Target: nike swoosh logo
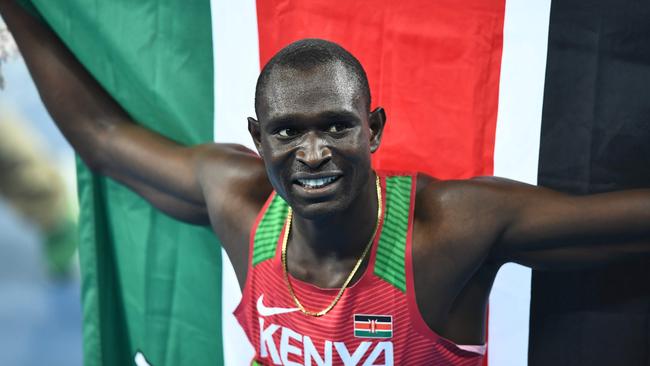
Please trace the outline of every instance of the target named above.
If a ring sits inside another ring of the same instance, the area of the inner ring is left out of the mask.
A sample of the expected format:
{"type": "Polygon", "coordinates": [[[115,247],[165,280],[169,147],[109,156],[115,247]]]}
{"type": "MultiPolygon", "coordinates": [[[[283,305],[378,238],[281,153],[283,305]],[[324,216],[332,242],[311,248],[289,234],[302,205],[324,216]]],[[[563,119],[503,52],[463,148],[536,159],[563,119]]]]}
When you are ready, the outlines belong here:
{"type": "Polygon", "coordinates": [[[274,315],[287,313],[294,312],[300,310],[297,308],[288,308],[272,307],[268,307],[264,305],[263,300],[263,294],[261,294],[258,299],[256,304],[257,310],[260,316],[270,316],[274,315]]]}

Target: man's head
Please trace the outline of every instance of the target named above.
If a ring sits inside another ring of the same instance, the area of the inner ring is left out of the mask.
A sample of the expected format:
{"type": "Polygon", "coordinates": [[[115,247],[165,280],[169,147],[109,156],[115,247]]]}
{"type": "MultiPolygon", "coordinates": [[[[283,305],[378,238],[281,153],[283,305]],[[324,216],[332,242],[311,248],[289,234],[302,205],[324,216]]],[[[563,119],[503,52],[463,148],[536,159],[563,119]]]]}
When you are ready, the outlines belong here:
{"type": "Polygon", "coordinates": [[[273,72],[283,68],[290,69],[308,71],[320,66],[337,63],[339,63],[346,68],[349,72],[358,89],[358,96],[364,98],[366,102],[366,109],[370,109],[371,98],[368,80],[365,71],[357,58],[336,43],[320,39],[303,39],[292,43],[283,48],[269,60],[262,70],[257,81],[255,96],[255,109],[259,118],[261,104],[266,101],[265,96],[267,85],[269,82],[270,76],[273,72]]]}
{"type": "Polygon", "coordinates": [[[370,94],[366,75],[358,60],[343,48],[331,42],[315,39],[306,39],[290,44],[273,57],[263,69],[258,80],[255,101],[257,120],[249,117],[249,129],[259,152],[264,161],[269,178],[277,192],[302,216],[314,218],[324,215],[330,215],[345,210],[367,186],[371,175],[370,154],[378,148],[386,117],[380,107],[370,113],[370,94]]]}

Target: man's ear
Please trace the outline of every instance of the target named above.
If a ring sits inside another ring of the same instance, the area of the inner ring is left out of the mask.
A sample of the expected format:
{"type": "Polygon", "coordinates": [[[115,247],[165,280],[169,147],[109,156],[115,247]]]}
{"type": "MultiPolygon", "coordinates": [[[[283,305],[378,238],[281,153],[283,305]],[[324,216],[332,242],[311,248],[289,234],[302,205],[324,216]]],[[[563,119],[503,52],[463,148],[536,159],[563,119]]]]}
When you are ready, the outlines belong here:
{"type": "Polygon", "coordinates": [[[262,152],[261,141],[261,135],[259,121],[251,117],[247,117],[248,125],[248,129],[250,134],[252,138],[258,153],[261,157],[263,156],[262,152]]]}
{"type": "Polygon", "coordinates": [[[382,107],[378,107],[370,113],[369,118],[370,140],[370,149],[373,154],[379,147],[381,139],[386,122],[386,115],[384,110],[382,107]]]}

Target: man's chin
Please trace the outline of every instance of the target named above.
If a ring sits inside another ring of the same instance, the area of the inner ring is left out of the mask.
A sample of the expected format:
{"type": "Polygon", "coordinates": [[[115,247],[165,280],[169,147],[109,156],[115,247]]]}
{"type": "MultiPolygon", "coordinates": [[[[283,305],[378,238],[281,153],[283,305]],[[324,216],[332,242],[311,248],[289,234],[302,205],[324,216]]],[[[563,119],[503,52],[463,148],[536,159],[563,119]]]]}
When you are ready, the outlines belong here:
{"type": "Polygon", "coordinates": [[[344,197],[344,187],[342,183],[342,178],[335,181],[322,187],[306,187],[294,181],[289,189],[290,203],[295,214],[307,219],[315,219],[327,217],[334,215],[343,211],[346,205],[342,202],[344,197]]]}
{"type": "Polygon", "coordinates": [[[326,219],[340,214],[345,211],[345,205],[338,201],[321,201],[323,202],[296,203],[292,205],[292,207],[294,214],[309,220],[315,220],[326,219]]]}

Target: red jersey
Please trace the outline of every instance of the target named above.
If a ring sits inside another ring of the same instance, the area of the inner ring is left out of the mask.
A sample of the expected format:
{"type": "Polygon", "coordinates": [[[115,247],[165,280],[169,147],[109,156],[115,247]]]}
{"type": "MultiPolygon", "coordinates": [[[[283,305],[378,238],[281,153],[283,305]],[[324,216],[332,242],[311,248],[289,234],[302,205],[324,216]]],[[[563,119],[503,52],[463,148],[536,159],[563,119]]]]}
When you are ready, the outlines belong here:
{"type": "MultiPolygon", "coordinates": [[[[284,279],[281,258],[281,239],[284,233],[288,207],[286,202],[273,193],[263,208],[251,232],[249,267],[242,300],[234,313],[255,349],[254,365],[445,365],[478,366],[482,364],[483,347],[459,346],[433,332],[424,321],[415,302],[411,250],[415,185],[414,176],[380,176],[384,213],[371,249],[368,266],[358,281],[346,289],[340,300],[330,312],[319,318],[302,314],[293,302],[284,279]]],[[[292,285],[297,296],[307,309],[324,309],[335,297],[340,289],[326,289],[292,278],[292,285]]]]}

